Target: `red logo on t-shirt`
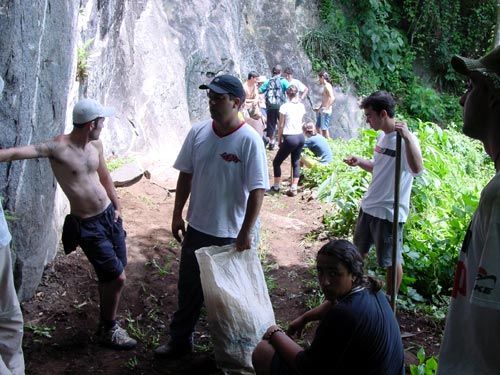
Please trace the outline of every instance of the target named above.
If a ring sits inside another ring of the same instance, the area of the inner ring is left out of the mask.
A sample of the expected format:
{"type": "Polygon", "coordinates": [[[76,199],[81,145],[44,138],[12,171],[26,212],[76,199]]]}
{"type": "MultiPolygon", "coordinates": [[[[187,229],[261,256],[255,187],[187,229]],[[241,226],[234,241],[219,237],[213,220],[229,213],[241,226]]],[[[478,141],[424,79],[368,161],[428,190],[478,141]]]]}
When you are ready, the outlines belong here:
{"type": "Polygon", "coordinates": [[[227,162],[232,162],[239,163],[240,161],[240,159],[236,156],[238,155],[233,154],[229,154],[225,152],[219,155],[227,162]]]}
{"type": "Polygon", "coordinates": [[[467,270],[465,265],[463,261],[459,261],[456,269],[452,294],[452,298],[456,298],[458,294],[461,294],[462,296],[466,296],[467,288],[467,270]]]}

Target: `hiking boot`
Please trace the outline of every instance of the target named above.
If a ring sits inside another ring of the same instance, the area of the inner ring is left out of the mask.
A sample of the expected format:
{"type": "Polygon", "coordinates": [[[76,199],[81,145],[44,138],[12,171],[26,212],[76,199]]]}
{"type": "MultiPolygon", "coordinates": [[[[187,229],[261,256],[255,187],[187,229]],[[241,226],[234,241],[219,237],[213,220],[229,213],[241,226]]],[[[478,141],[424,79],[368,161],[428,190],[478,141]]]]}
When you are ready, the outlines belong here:
{"type": "Polygon", "coordinates": [[[280,192],[280,188],[277,188],[273,186],[271,186],[271,188],[265,191],[265,195],[272,195],[279,194],[280,192]]]}
{"type": "Polygon", "coordinates": [[[111,329],[106,330],[101,326],[97,334],[99,339],[100,344],[116,349],[124,350],[128,350],[133,348],[137,345],[137,341],[130,337],[125,329],[121,328],[119,324],[115,324],[111,329]]]}
{"type": "Polygon", "coordinates": [[[169,342],[156,348],[154,351],[155,356],[166,359],[178,359],[189,354],[193,353],[193,345],[190,343],[181,345],[177,345],[171,342],[169,342]]]}
{"type": "Polygon", "coordinates": [[[291,189],[287,191],[286,194],[287,196],[291,197],[295,197],[297,194],[297,189],[291,189]]]}

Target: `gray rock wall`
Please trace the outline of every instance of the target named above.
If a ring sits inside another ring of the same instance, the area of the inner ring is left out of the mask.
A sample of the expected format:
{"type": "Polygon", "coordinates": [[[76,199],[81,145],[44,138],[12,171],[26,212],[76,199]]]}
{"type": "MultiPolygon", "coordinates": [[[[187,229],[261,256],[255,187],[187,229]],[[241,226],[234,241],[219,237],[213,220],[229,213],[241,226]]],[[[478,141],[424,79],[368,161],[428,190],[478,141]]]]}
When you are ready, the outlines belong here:
{"type": "MultiPolygon", "coordinates": [[[[5,78],[6,88],[0,107],[0,148],[39,142],[71,128],[70,115],[73,104],[82,96],[91,97],[116,108],[117,115],[107,121],[105,130],[101,133],[106,155],[132,156],[151,172],[154,178],[164,178],[175,172],[170,168],[186,134],[193,122],[208,118],[209,114],[205,92],[198,89],[199,85],[210,81],[216,74],[229,73],[244,79],[251,69],[269,77],[271,67],[277,63],[294,68],[296,78],[301,79],[314,91],[316,77],[311,71],[310,63],[299,45],[300,36],[316,25],[316,1],[288,0],[106,0],[33,0],[0,0],[0,74],[5,78]],[[76,83],[77,45],[81,47],[91,40],[86,56],[88,64],[84,71],[86,78],[76,83]]],[[[31,296],[41,276],[44,266],[54,255],[60,235],[62,214],[60,205],[55,203],[60,195],[46,159],[0,164],[0,194],[6,197],[4,207],[15,213],[17,220],[11,223],[15,261],[16,278],[21,299],[31,296]]],[[[337,135],[350,134],[351,117],[342,115],[338,120],[343,131],[337,135]]]]}
{"type": "MultiPolygon", "coordinates": [[[[5,0],[0,2],[0,75],[5,79],[5,87],[0,104],[0,148],[40,142],[64,130],[70,84],[73,79],[73,68],[77,7],[73,1],[38,0],[5,0]]],[[[15,264],[16,282],[21,300],[31,296],[39,282],[46,262],[53,257],[59,240],[58,230],[60,218],[55,212],[56,183],[51,173],[48,160],[34,160],[0,163],[0,193],[4,198],[4,207],[15,215],[16,220],[9,223],[13,238],[12,246],[15,264]]]]}
{"type": "Polygon", "coordinates": [[[108,123],[108,131],[101,134],[108,154],[120,155],[135,153],[138,158],[151,155],[165,165],[164,172],[171,165],[192,122],[208,118],[208,106],[205,94],[198,86],[211,80],[216,74],[229,73],[244,79],[251,69],[269,76],[271,66],[277,63],[294,67],[298,79],[310,80],[311,65],[299,45],[299,37],[317,21],[310,1],[307,6],[298,1],[282,0],[277,1],[183,0],[113,1],[103,2],[91,0],[85,2],[80,23],[81,44],[93,38],[90,54],[89,76],[79,93],[101,100],[117,108],[117,117],[108,123]]]}

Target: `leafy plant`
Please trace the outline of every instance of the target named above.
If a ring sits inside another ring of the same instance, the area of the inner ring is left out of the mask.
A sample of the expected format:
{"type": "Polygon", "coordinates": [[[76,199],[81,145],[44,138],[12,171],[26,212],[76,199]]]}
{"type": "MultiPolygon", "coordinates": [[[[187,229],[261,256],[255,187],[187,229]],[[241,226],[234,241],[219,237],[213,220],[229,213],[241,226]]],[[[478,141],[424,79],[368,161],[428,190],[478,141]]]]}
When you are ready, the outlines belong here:
{"type": "Polygon", "coordinates": [[[77,60],[76,77],[78,81],[83,82],[88,75],[88,63],[89,51],[90,47],[94,40],[95,39],[91,38],[82,45],[77,47],[77,60]]]}
{"type": "Polygon", "coordinates": [[[172,264],[171,260],[169,256],[164,256],[163,261],[158,259],[154,258],[146,263],[146,265],[152,267],[157,273],[160,277],[164,277],[170,274],[172,269],[172,264]]]}
{"type": "Polygon", "coordinates": [[[432,356],[433,357],[426,358],[425,351],[422,346],[417,353],[417,357],[419,361],[419,365],[410,365],[410,375],[435,375],[437,371],[438,363],[437,358],[432,356]]]}
{"type": "Polygon", "coordinates": [[[125,363],[125,367],[129,369],[129,370],[133,370],[138,366],[139,362],[137,357],[135,356],[133,357],[132,357],[125,363]]]}
{"type": "Polygon", "coordinates": [[[142,316],[139,316],[134,319],[129,311],[126,318],[127,330],[130,334],[132,336],[149,347],[154,348],[158,346],[160,341],[160,335],[151,325],[147,325],[140,322],[142,320],[142,316]]]}
{"type": "Polygon", "coordinates": [[[36,336],[45,338],[49,338],[53,337],[51,336],[52,332],[56,329],[54,328],[56,327],[40,324],[29,323],[25,325],[25,328],[30,331],[36,336]]]}

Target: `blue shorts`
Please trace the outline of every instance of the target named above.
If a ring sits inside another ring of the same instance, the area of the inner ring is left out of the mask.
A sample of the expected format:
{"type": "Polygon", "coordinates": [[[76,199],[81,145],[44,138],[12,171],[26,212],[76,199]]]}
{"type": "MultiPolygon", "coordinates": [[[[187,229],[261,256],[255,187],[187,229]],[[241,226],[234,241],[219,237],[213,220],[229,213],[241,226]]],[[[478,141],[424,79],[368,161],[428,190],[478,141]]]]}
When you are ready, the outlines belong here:
{"type": "Polygon", "coordinates": [[[113,204],[110,204],[103,212],[93,217],[82,219],[78,219],[80,227],[80,234],[78,242],[90,262],[94,266],[99,282],[109,282],[116,279],[123,271],[127,263],[126,248],[125,240],[126,234],[123,228],[121,217],[116,223],[114,220],[115,210],[113,204]]]}
{"type": "Polygon", "coordinates": [[[330,114],[325,113],[321,112],[318,112],[317,115],[316,124],[316,128],[320,130],[328,130],[329,128],[332,115],[330,114]]]}
{"type": "MultiPolygon", "coordinates": [[[[359,252],[363,255],[367,254],[373,244],[375,245],[378,263],[380,267],[386,268],[392,266],[392,222],[372,216],[360,210],[354,235],[353,241],[359,252]]],[[[398,230],[397,253],[397,260],[398,264],[403,264],[402,255],[402,251],[403,229],[404,223],[398,223],[398,230]]]]}

